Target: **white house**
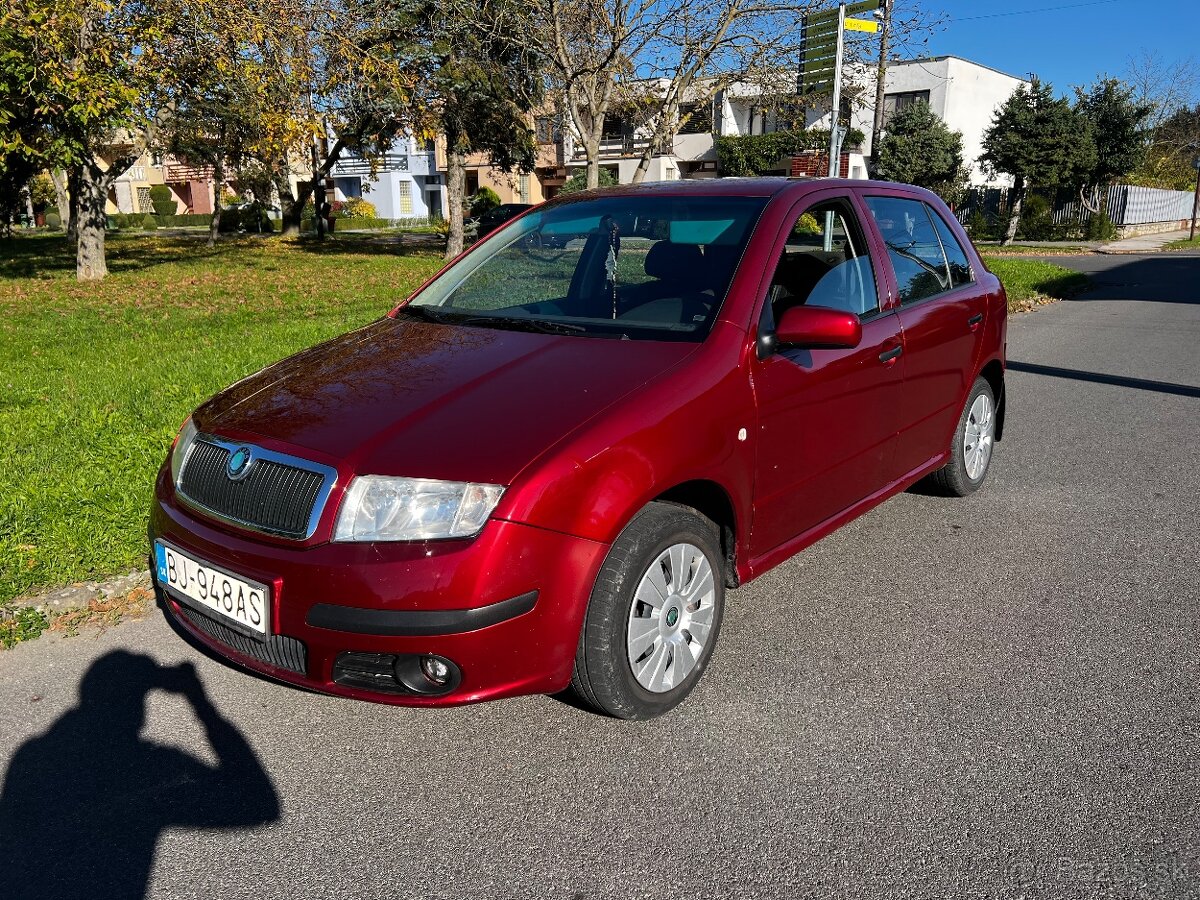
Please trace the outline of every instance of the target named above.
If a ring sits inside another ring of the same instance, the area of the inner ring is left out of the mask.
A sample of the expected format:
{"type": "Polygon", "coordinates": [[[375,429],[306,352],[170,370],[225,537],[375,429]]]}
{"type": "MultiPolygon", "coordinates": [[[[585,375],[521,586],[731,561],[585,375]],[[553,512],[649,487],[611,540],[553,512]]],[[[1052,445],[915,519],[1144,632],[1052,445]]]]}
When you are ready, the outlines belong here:
{"type": "Polygon", "coordinates": [[[378,217],[386,219],[423,218],[442,215],[444,208],[444,177],[439,173],[433,143],[402,136],[396,140],[389,152],[377,162],[373,176],[368,160],[351,154],[343,154],[331,172],[335,199],[343,201],[352,197],[361,197],[374,204],[378,217]]]}
{"type": "MultiPolygon", "coordinates": [[[[953,56],[934,57],[890,62],[885,75],[885,123],[896,110],[918,101],[925,101],[949,128],[963,135],[964,158],[970,169],[970,180],[973,185],[1008,186],[1009,178],[989,176],[979,162],[984,134],[998,109],[1018,87],[1029,82],[986,66],[953,56]]],[[[748,87],[726,91],[717,118],[720,134],[758,134],[776,130],[769,110],[764,110],[755,89],[748,87]]],[[[866,135],[857,160],[852,154],[850,166],[853,178],[861,159],[871,154],[871,140],[875,111],[875,69],[865,66],[847,73],[848,94],[857,100],[847,100],[843,107],[849,106],[851,126],[866,135]]],[[[807,126],[829,128],[830,114],[813,110],[808,115],[807,126]]],[[[861,177],[866,177],[865,162],[861,162],[861,177]]]]}

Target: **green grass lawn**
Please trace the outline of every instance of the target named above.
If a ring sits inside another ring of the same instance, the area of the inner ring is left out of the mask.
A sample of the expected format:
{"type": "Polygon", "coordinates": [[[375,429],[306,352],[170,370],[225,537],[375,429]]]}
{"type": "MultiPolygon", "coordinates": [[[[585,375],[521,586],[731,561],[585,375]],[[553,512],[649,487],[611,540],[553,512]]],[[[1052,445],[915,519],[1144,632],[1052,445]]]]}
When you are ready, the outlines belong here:
{"type": "Polygon", "coordinates": [[[224,386],[292,352],[381,316],[440,265],[440,254],[429,250],[402,252],[397,246],[336,239],[325,246],[249,238],[206,249],[201,241],[118,235],[110,238],[110,278],[97,285],[78,285],[62,238],[34,237],[0,242],[0,607],[38,588],[97,578],[144,565],[146,523],[152,480],[181,421],[199,402],[224,386]]]}
{"type": "Polygon", "coordinates": [[[1166,244],[1162,249],[1169,250],[1200,250],[1200,234],[1197,237],[1191,240],[1186,239],[1172,242],[1166,244]]]}
{"type": "Polygon", "coordinates": [[[1010,310],[1015,311],[1027,310],[1041,303],[1071,296],[1083,290],[1089,283],[1087,276],[1044,261],[1013,257],[984,256],[987,266],[1001,279],[1007,292],[1010,310]]]}
{"type": "MultiPolygon", "coordinates": [[[[154,475],[181,421],[200,401],[232,382],[299,349],[381,316],[441,264],[437,249],[406,249],[364,238],[338,237],[323,245],[256,238],[223,241],[211,251],[198,239],[116,234],[109,239],[111,277],[97,285],[79,285],[62,237],[23,237],[0,242],[0,609],[39,589],[108,576],[144,565],[146,520],[154,475]]],[[[1040,261],[997,259],[988,262],[1008,285],[1016,308],[1034,298],[1077,289],[1080,277],[1040,261]]]]}

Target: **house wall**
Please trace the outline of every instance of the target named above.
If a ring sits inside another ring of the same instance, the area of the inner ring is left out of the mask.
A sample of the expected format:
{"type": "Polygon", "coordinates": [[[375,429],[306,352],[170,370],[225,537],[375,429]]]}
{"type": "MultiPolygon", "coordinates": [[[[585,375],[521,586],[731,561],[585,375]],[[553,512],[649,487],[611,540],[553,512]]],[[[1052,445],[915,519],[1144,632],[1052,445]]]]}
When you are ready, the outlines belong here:
{"type": "Polygon", "coordinates": [[[964,157],[971,167],[971,184],[994,186],[1010,186],[1012,179],[1007,176],[989,176],[978,161],[983,152],[983,138],[997,111],[1024,82],[1020,79],[955,58],[949,58],[949,83],[952,87],[946,94],[944,112],[938,112],[950,128],[963,134],[964,157]]]}

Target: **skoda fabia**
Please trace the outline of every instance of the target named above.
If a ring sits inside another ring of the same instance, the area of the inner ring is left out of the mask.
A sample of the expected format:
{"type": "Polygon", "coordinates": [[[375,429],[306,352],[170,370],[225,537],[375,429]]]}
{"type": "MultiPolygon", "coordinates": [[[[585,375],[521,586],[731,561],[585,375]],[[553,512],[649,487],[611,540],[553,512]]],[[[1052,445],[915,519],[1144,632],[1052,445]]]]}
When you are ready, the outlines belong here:
{"type": "Polygon", "coordinates": [[[193,638],[239,665],[296,685],[356,698],[411,705],[444,705],[571,688],[592,708],[627,719],[655,716],[680,703],[696,685],[715,651],[728,593],[922,478],[948,495],[968,496],[983,483],[1004,423],[1005,294],[944,204],[926,190],[879,182],[765,179],[677,182],[578,194],[534,208],[487,237],[379,321],[277,363],[215,395],[186,420],[157,479],[150,529],[156,586],[164,609],[193,638]]]}

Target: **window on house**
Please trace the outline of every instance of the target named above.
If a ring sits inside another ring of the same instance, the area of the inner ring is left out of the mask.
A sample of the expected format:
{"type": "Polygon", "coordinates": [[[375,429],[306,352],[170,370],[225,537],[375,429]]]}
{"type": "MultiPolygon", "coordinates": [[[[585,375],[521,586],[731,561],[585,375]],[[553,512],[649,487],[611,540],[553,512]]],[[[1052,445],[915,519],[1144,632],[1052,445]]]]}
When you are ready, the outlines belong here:
{"type": "Polygon", "coordinates": [[[897,112],[919,102],[929,103],[930,97],[930,90],[920,91],[901,92],[886,94],[884,100],[884,124],[897,112]]]}
{"type": "Polygon", "coordinates": [[[152,213],[153,211],[150,189],[149,187],[137,187],[137,212],[142,213],[152,213]]]}
{"type": "Polygon", "coordinates": [[[713,105],[711,101],[700,103],[682,104],[680,111],[681,121],[684,116],[691,116],[682,124],[679,134],[704,134],[713,132],[713,105]]]}
{"type": "Polygon", "coordinates": [[[413,211],[412,182],[405,180],[400,180],[397,185],[399,212],[404,216],[411,216],[413,211]]]}
{"type": "Polygon", "coordinates": [[[519,175],[519,189],[520,199],[522,203],[530,203],[530,176],[524,173],[519,175]]]}
{"type": "Polygon", "coordinates": [[[535,130],[537,143],[550,144],[559,142],[562,136],[561,127],[556,116],[540,116],[535,119],[535,130]]]}

